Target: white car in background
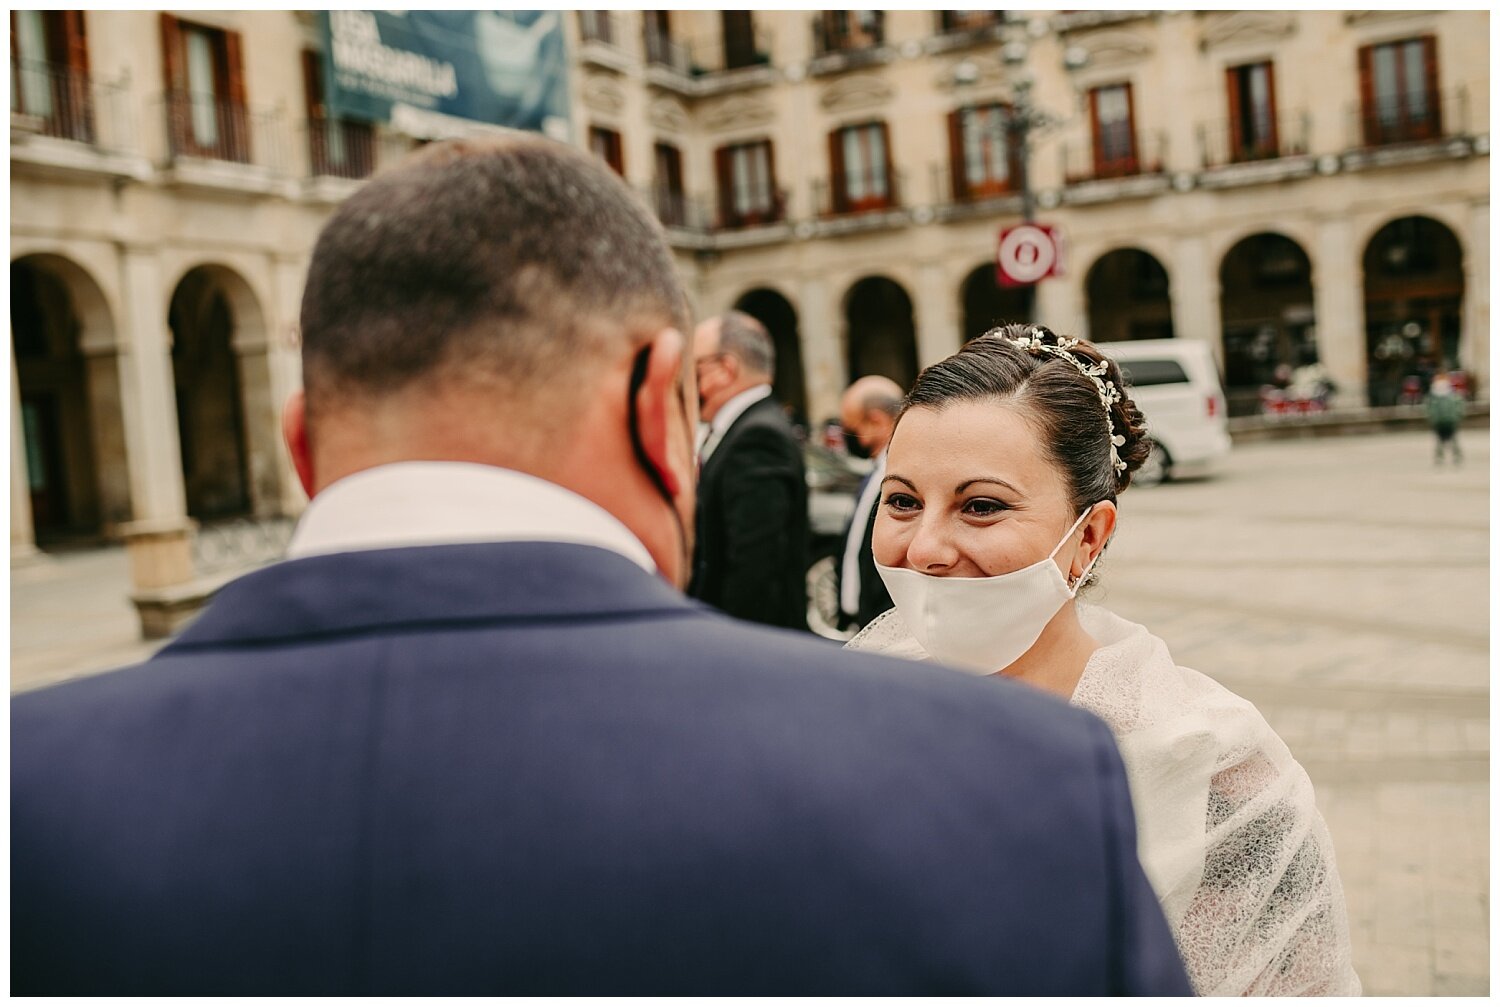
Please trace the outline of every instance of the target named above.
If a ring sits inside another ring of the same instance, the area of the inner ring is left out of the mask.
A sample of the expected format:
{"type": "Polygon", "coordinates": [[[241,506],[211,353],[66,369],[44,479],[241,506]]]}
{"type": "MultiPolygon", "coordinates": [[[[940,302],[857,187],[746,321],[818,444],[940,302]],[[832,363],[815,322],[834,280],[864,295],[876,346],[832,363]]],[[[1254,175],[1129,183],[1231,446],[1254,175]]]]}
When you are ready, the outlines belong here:
{"type": "Polygon", "coordinates": [[[1134,476],[1133,484],[1150,485],[1170,478],[1212,474],[1227,455],[1231,445],[1227,422],[1226,400],[1210,345],[1194,340],[1166,339],[1100,343],[1099,348],[1119,363],[1125,378],[1128,394],[1143,413],[1153,445],[1151,455],[1134,476]]]}

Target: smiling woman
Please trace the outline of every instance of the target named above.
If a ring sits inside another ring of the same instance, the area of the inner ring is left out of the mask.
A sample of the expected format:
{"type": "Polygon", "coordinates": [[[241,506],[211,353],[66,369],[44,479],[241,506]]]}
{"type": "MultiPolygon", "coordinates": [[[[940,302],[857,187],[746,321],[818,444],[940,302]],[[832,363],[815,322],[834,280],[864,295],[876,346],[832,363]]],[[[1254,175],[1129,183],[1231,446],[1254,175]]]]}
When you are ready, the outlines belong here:
{"type": "Polygon", "coordinates": [[[893,432],[873,539],[874,560],[896,606],[865,629],[847,646],[947,664],[977,675],[1003,675],[1055,694],[1107,721],[1121,749],[1135,802],[1141,861],[1161,901],[1199,995],[1357,994],[1361,986],[1351,967],[1346,908],[1327,828],[1316,808],[1308,776],[1253,706],[1196,671],[1175,665],[1163,641],[1103,609],[1076,602],[1118,524],[1117,499],[1150,451],[1144,418],[1126,394],[1118,366],[1088,342],[1058,337],[1043,327],[1007,326],[980,337],[918,376],[893,432]]]}

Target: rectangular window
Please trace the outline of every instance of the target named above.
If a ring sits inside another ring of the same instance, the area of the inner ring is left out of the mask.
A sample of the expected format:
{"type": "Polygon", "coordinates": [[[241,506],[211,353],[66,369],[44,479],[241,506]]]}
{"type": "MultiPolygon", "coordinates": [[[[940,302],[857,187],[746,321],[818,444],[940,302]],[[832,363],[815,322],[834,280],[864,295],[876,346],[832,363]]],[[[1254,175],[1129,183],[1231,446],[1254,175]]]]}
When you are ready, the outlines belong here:
{"type": "Polygon", "coordinates": [[[721,217],[725,226],[733,227],[772,222],[780,217],[775,183],[774,166],[770,141],[764,140],[720,148],[717,153],[721,217]]]}
{"type": "Polygon", "coordinates": [[[304,50],[302,54],[311,171],[314,176],[327,176],[357,179],[368,177],[373,171],[374,151],[374,130],[369,123],[329,119],[325,105],[321,55],[311,50],[304,50]]]}
{"type": "Polygon", "coordinates": [[[596,41],[610,45],[614,44],[614,37],[612,19],[610,13],[606,11],[579,11],[578,14],[581,39],[585,41],[596,41]]]}
{"type": "Polygon", "coordinates": [[[590,150],[613,169],[618,174],[623,176],[623,146],[621,134],[614,130],[593,126],[589,130],[590,150]]]}
{"type": "Polygon", "coordinates": [[[1362,48],[1359,53],[1365,142],[1372,145],[1433,139],[1442,135],[1438,97],[1435,36],[1417,38],[1362,48]]]}
{"type": "Polygon", "coordinates": [[[1129,83],[1095,88],[1090,91],[1090,101],[1094,146],[1094,163],[1095,177],[1103,178],[1128,176],[1138,173],[1138,161],[1136,148],[1131,90],[1129,83]]]}
{"type": "Polygon", "coordinates": [[[874,48],[884,44],[883,11],[823,11],[818,23],[820,31],[820,50],[826,52],[838,52],[874,48]]]}
{"type": "Polygon", "coordinates": [[[960,168],[955,177],[957,198],[971,198],[1007,192],[1012,186],[1015,166],[1012,161],[1015,155],[1009,142],[1009,107],[999,104],[961,109],[956,113],[955,146],[960,168]]]}
{"type": "Polygon", "coordinates": [[[657,143],[654,148],[655,166],[653,189],[658,216],[665,225],[683,225],[686,221],[686,213],[681,152],[677,147],[663,143],[657,143]]]}
{"type": "Polygon", "coordinates": [[[93,105],[83,11],[11,11],[12,74],[11,107],[13,111],[42,120],[41,131],[47,135],[86,142],[93,141],[93,105]]]}
{"type": "Polygon", "coordinates": [[[750,11],[722,11],[721,22],[724,51],[724,70],[753,66],[764,62],[757,49],[754,35],[753,16],[750,11]]]}
{"type": "Polygon", "coordinates": [[[893,204],[893,184],[891,176],[891,163],[886,124],[872,123],[842,129],[835,132],[832,143],[832,156],[834,212],[856,212],[887,207],[893,204]]]}
{"type": "Polygon", "coordinates": [[[170,137],[174,153],[241,162],[250,161],[250,118],[246,105],[240,36],[236,33],[181,21],[168,14],[162,14],[163,58],[170,137]]]}
{"type": "Polygon", "coordinates": [[[1230,68],[1227,72],[1232,156],[1235,162],[1276,157],[1278,150],[1272,65],[1269,61],[1230,68]]]}

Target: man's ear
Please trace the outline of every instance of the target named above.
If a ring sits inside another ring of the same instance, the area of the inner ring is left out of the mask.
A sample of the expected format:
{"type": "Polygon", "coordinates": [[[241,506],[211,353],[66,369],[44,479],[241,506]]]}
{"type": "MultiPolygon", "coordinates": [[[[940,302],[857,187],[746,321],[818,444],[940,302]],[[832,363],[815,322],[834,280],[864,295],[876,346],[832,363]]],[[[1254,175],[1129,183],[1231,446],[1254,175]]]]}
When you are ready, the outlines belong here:
{"type": "Polygon", "coordinates": [[[1105,500],[1096,505],[1081,527],[1082,534],[1079,548],[1076,552],[1070,572],[1072,579],[1081,576],[1108,543],[1114,531],[1117,520],[1117,509],[1114,503],[1105,500]]]}
{"type": "Polygon", "coordinates": [[[282,413],[282,431],[294,469],[309,500],[315,495],[315,481],[312,454],[309,443],[306,419],[306,402],[304,389],[297,389],[287,402],[282,413]]]}
{"type": "Polygon", "coordinates": [[[644,379],[636,393],[635,407],[641,444],[648,462],[657,473],[666,491],[675,497],[683,491],[684,480],[691,477],[687,471],[678,472],[673,469],[671,428],[672,416],[683,412],[685,407],[679,388],[683,378],[685,342],[681,333],[671,328],[660,331],[647,347],[647,361],[644,379]]]}

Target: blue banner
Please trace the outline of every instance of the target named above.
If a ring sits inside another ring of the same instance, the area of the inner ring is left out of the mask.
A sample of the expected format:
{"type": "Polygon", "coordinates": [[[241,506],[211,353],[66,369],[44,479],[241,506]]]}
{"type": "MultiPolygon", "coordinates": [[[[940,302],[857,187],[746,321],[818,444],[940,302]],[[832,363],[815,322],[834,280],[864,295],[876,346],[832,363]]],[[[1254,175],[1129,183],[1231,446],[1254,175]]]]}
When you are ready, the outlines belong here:
{"type": "Polygon", "coordinates": [[[560,11],[462,11],[416,10],[396,12],[338,10],[320,14],[325,37],[324,68],[327,105],[333,117],[384,123],[410,135],[433,139],[462,135],[497,126],[545,132],[560,139],[568,139],[567,58],[560,11]]]}

